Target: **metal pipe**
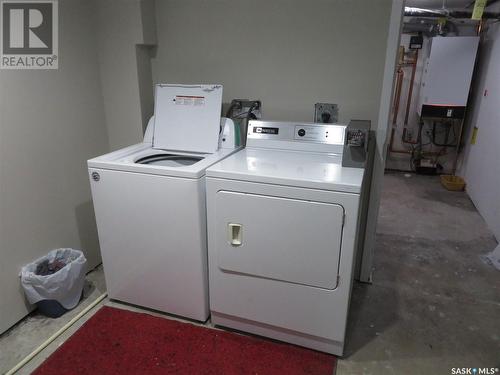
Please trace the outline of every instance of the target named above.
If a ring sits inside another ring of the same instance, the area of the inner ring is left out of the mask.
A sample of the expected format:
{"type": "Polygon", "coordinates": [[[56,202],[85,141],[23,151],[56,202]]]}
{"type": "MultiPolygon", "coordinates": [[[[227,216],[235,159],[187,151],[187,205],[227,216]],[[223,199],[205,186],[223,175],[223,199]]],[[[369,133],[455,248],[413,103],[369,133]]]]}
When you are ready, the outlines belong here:
{"type": "MultiPolygon", "coordinates": [[[[405,21],[403,25],[403,29],[402,33],[410,34],[415,33],[420,33],[428,37],[432,37],[438,35],[442,35],[443,31],[442,29],[440,34],[437,28],[440,22],[440,18],[413,17],[412,17],[407,21],[405,21]]],[[[460,31],[456,23],[447,18],[445,26],[445,33],[451,32],[459,36],[460,31]]],[[[475,26],[477,22],[475,21],[471,21],[466,25],[471,26],[475,26]]]]}
{"type": "MultiPolygon", "coordinates": [[[[448,17],[458,19],[470,19],[472,15],[472,12],[467,10],[455,10],[437,9],[433,9],[410,7],[405,7],[404,16],[409,17],[430,17],[435,18],[448,17]]],[[[482,18],[487,19],[496,19],[500,18],[500,13],[495,12],[484,12],[482,18]]]]}

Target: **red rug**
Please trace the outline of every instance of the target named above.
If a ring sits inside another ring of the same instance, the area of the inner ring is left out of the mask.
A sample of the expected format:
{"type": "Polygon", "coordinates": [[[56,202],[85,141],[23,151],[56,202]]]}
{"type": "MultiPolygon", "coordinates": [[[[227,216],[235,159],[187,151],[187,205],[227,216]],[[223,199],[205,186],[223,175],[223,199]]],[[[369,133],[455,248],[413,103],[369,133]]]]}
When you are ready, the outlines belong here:
{"type": "Polygon", "coordinates": [[[336,360],[333,356],[295,346],[197,326],[172,320],[104,306],[42,364],[33,374],[39,375],[50,374],[98,374],[102,375],[111,374],[194,374],[233,375],[256,374],[263,375],[294,374],[333,375],[336,360]]]}

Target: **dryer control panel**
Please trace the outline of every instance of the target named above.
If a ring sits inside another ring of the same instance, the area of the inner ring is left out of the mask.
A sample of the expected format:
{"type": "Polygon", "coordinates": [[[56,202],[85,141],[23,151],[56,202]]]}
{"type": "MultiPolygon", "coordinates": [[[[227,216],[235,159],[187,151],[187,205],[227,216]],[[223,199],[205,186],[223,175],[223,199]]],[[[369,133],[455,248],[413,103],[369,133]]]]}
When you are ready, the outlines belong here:
{"type": "Polygon", "coordinates": [[[373,136],[370,130],[371,124],[368,120],[350,120],[349,125],[335,124],[303,123],[264,121],[256,120],[249,122],[247,137],[247,148],[262,148],[316,152],[342,155],[342,166],[360,168],[365,166],[369,149],[373,136]]]}
{"type": "Polygon", "coordinates": [[[318,143],[336,145],[343,145],[344,141],[346,125],[336,124],[328,124],[281,122],[251,121],[249,125],[247,137],[250,142],[255,143],[250,140],[267,140],[312,143],[318,143]]]}
{"type": "Polygon", "coordinates": [[[298,141],[309,141],[311,142],[340,144],[342,142],[344,129],[345,128],[337,126],[321,125],[296,125],[295,128],[294,139],[298,141]]]}

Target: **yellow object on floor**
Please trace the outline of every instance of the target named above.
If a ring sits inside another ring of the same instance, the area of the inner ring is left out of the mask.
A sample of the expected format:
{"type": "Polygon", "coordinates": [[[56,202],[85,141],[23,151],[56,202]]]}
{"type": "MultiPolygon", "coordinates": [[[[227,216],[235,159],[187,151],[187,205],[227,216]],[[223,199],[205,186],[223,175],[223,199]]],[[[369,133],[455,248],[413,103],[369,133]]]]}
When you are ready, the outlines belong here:
{"type": "Polygon", "coordinates": [[[440,178],[441,179],[441,183],[447,190],[454,191],[460,191],[464,190],[465,186],[465,182],[463,178],[458,176],[450,175],[441,175],[440,178]]]}

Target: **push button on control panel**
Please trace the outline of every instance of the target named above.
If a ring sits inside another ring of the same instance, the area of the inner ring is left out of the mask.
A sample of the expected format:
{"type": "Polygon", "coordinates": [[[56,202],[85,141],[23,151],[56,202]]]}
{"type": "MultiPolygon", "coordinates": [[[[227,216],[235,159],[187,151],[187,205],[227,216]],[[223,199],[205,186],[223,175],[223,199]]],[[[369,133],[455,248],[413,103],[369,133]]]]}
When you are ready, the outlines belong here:
{"type": "Polygon", "coordinates": [[[303,137],[306,133],[307,132],[303,129],[299,129],[298,131],[298,135],[301,137],[303,137]]]}

